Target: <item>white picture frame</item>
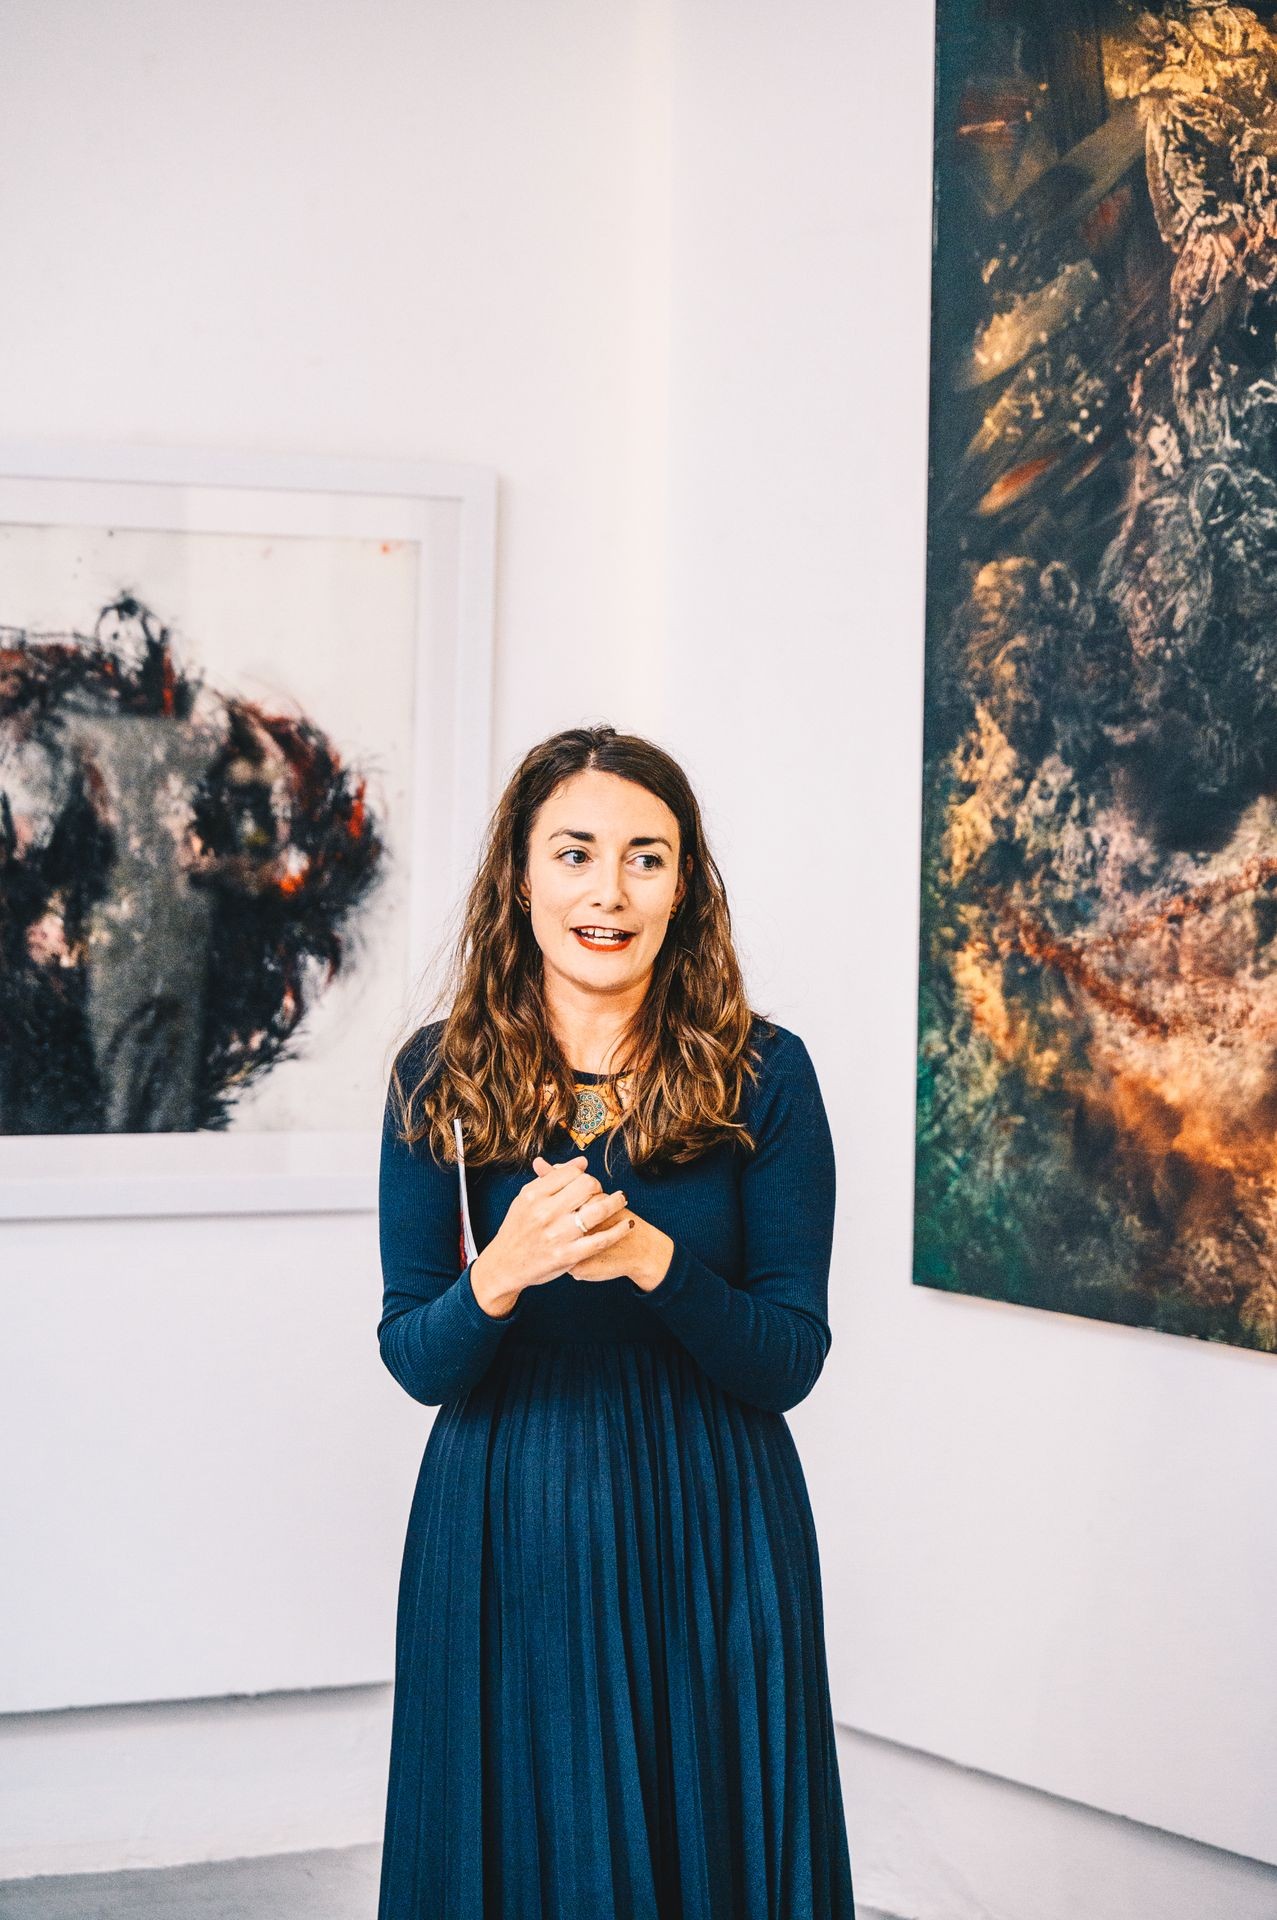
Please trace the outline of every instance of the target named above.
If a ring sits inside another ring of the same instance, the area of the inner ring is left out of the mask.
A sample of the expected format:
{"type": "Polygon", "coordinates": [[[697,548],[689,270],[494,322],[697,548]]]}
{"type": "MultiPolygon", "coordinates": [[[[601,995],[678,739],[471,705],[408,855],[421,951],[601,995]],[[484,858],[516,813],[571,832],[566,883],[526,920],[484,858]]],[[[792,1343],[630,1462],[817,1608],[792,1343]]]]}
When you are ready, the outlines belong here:
{"type": "MultiPolygon", "coordinates": [[[[176,605],[157,605],[154,613],[211,648],[199,617],[212,603],[239,636],[246,624],[229,616],[262,575],[266,552],[287,556],[285,587],[270,574],[270,625],[295,677],[321,690],[336,734],[363,725],[378,759],[393,886],[380,894],[390,956],[371,947],[362,990],[350,989],[345,1030],[327,1035],[329,1068],[289,1095],[298,1113],[318,1113],[320,1125],[298,1125],[282,1095],[272,1122],[184,1132],[0,1133],[0,1219],[375,1211],[381,1108],[390,1049],[409,1017],[412,992],[474,869],[489,800],[497,484],[492,470],[467,465],[132,447],[48,447],[0,441],[0,540],[8,538],[13,564],[0,570],[0,626],[33,633],[63,630],[71,621],[33,617],[58,601],[71,552],[87,598],[74,630],[88,632],[107,571],[121,553],[168,584],[176,605]],[[355,636],[340,630],[316,569],[376,580],[363,560],[374,549],[394,553],[400,583],[385,596],[396,611],[355,636]],[[358,645],[360,658],[349,702],[341,694],[333,652],[358,645]],[[343,1070],[355,1091],[340,1099],[343,1070]]],[[[243,672],[245,640],[215,658],[243,672]]],[[[267,1082],[296,1067],[290,1059],[271,1068],[267,1082]]]]}

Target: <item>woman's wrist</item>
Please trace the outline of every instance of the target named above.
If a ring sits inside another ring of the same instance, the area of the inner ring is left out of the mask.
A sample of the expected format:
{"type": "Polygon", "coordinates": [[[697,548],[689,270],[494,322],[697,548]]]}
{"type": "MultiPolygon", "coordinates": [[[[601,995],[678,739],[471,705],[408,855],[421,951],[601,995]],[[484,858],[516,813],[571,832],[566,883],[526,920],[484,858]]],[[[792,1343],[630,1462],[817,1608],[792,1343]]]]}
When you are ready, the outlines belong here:
{"type": "Polygon", "coordinates": [[[470,1270],[471,1289],[478,1306],[490,1317],[498,1319],[507,1317],[513,1310],[519,1298],[519,1290],[511,1288],[502,1281],[499,1273],[493,1274],[489,1254],[490,1250],[486,1249],[475,1258],[470,1270]]]}
{"type": "Polygon", "coordinates": [[[631,1260],[630,1277],[642,1291],[652,1291],[665,1277],[669,1269],[675,1249],[673,1237],[645,1222],[647,1229],[641,1236],[636,1258],[631,1260]]]}

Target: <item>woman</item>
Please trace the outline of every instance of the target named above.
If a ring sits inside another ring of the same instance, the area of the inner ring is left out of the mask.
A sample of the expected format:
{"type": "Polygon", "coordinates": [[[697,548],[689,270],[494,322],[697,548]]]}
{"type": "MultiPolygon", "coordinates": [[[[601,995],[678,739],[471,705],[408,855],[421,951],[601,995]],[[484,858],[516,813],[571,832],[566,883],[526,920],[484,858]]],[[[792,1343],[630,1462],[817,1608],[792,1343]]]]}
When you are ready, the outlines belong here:
{"type": "Polygon", "coordinates": [[[381,1356],[405,1391],[439,1410],[426,1445],[408,1525],[399,1600],[395,1699],[379,1920],[850,1920],[854,1906],[826,1668],[817,1544],[805,1481],[784,1413],[811,1391],[831,1343],[826,1308],[836,1181],[831,1137],[815,1071],[799,1036],[750,1012],[731,940],[728,904],[686,776],[651,743],[601,727],[560,732],[526,755],[497,807],[456,947],[449,1016],[421,1028],[398,1053],[388,1092],[380,1174],[381,1356]],[[473,1247],[467,1262],[454,1145],[453,1119],[461,1124],[473,1247]]]}

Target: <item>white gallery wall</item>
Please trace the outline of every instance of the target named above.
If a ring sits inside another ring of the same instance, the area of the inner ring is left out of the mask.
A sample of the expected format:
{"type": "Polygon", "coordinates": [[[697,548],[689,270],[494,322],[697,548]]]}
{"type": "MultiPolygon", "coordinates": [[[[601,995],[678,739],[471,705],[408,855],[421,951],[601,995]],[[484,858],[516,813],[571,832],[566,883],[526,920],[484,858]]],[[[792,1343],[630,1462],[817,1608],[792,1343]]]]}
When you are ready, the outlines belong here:
{"type": "MultiPolygon", "coordinates": [[[[756,1003],[805,1035],[821,1074],[839,1151],[831,1358],[814,1396],[792,1415],[820,1529],[830,1659],[858,1896],[928,1920],[1173,1920],[1277,1914],[1277,1722],[1266,1650],[1277,1594],[1267,1495],[1277,1438],[1277,1363],[1264,1356],[914,1288],[909,1283],[925,487],[932,28],[929,0],[901,0],[891,26],[863,4],[608,0],[218,4],[12,0],[0,28],[8,102],[0,133],[0,239],[12,282],[0,326],[0,417],[13,437],[463,460],[495,466],[501,479],[494,753],[498,782],[532,740],[595,718],[656,735],[684,760],[702,796],[756,1003]]],[[[305,1692],[277,1657],[277,1600],[306,1576],[313,1605],[368,1618],[370,1659],[389,1647],[402,1524],[429,1416],[399,1392],[376,1358],[376,1222],[361,1216],[0,1227],[0,1397],[7,1419],[0,1520],[71,1620],[99,1614],[104,1642],[172,1635],[172,1695],[0,1720],[0,1877],[378,1838],[388,1727],[384,1684],[305,1692]],[[183,1622],[256,1555],[265,1631],[249,1699],[180,1701],[183,1622]],[[155,1512],[154,1564],[112,1560],[120,1516],[155,1512]],[[295,1536],[268,1524],[281,1497],[300,1502],[295,1536]],[[77,1617],[62,1582],[94,1594],[77,1617]]]]}
{"type": "MultiPolygon", "coordinates": [[[[531,742],[581,714],[659,727],[667,193],[647,149],[665,36],[635,7],[371,4],[14,4],[0,21],[7,110],[0,132],[0,246],[21,289],[0,317],[0,432],[18,441],[150,444],[477,463],[500,475],[494,762],[500,779],[531,742]]],[[[409,1498],[430,1416],[396,1388],[375,1348],[381,1289],[373,1215],[17,1223],[0,1229],[0,1532],[12,1544],[0,1576],[0,1639],[14,1703],[73,1709],[0,1718],[0,1876],[367,1840],[380,1831],[397,1571],[409,1498]],[[6,1622],[39,1611],[74,1682],[57,1695],[6,1622]],[[212,1667],[240,1702],[184,1701],[212,1667]],[[354,1686],[325,1700],[288,1690],[354,1686]]]]}

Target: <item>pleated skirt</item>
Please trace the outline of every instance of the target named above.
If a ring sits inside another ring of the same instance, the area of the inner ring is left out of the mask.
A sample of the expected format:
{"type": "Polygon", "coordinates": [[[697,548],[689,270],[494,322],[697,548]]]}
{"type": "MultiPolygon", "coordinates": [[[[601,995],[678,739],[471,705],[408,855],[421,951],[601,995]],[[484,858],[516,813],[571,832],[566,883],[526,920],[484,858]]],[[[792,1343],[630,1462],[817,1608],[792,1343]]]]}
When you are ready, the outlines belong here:
{"type": "Polygon", "coordinates": [[[396,1675],[379,1920],[854,1920],[851,1874],[827,1676],[818,1549],[802,1468],[784,1415],[753,1408],[718,1388],[676,1341],[506,1344],[477,1388],[438,1411],[425,1448],[408,1524],[399,1596],[396,1675]]]}

